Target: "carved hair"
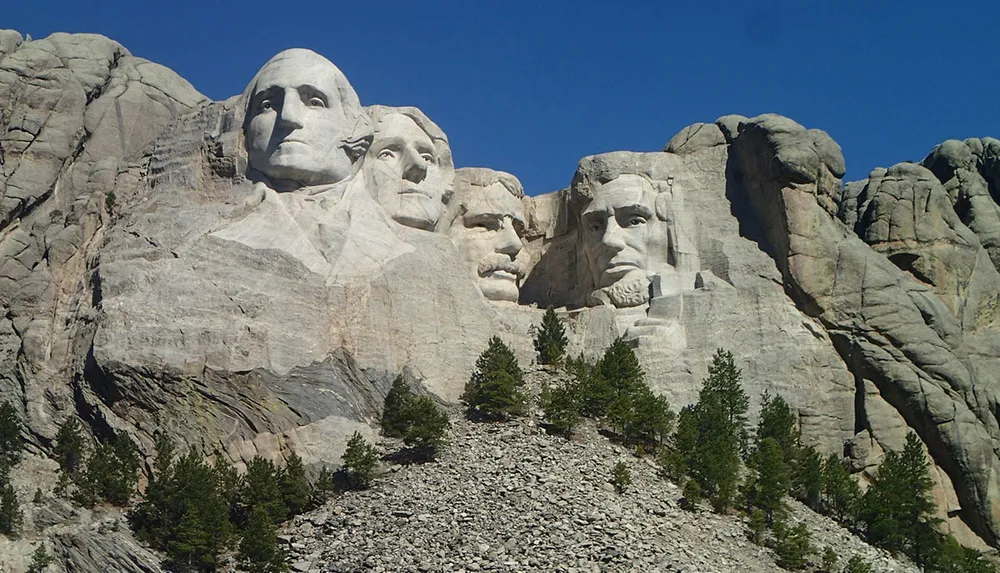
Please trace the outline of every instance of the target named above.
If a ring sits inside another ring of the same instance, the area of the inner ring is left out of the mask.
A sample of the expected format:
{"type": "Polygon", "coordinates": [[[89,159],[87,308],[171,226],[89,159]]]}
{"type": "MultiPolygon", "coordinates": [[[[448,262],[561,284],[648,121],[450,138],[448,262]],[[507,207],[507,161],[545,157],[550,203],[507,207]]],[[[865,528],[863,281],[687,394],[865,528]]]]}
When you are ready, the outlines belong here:
{"type": "Polygon", "coordinates": [[[463,168],[456,172],[457,179],[463,187],[471,187],[486,188],[499,182],[510,194],[519,199],[524,197],[524,190],[522,185],[516,177],[508,173],[487,168],[463,168]]]}
{"type": "Polygon", "coordinates": [[[636,175],[648,182],[656,194],[655,209],[657,217],[661,220],[667,220],[666,205],[671,198],[673,187],[673,175],[667,172],[661,160],[663,153],[641,153],[620,151],[596,155],[588,156],[581,159],[571,184],[569,203],[572,212],[577,219],[602,185],[610,182],[624,175],[636,175]]]}

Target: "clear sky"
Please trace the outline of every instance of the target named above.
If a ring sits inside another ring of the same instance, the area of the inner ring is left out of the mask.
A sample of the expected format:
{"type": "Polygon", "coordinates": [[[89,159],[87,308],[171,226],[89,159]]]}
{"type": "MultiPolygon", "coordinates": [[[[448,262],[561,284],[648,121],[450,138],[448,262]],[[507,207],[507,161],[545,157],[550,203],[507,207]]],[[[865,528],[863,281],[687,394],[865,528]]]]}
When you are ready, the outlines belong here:
{"type": "Polygon", "coordinates": [[[774,111],[809,127],[826,130],[844,149],[850,180],[863,178],[874,167],[923,158],[935,144],[948,138],[1000,136],[1000,1],[877,1],[796,0],[647,2],[577,1],[467,0],[463,2],[326,1],[322,2],[105,1],[7,0],[0,12],[0,25],[39,38],[56,31],[101,33],[120,42],[134,54],[171,67],[207,96],[220,100],[239,92],[268,57],[288,47],[308,47],[326,56],[345,72],[365,104],[416,105],[448,133],[457,166],[487,166],[517,174],[531,195],[566,187],[581,156],[612,150],[658,151],[682,126],[732,113],[750,116],[774,111]]]}

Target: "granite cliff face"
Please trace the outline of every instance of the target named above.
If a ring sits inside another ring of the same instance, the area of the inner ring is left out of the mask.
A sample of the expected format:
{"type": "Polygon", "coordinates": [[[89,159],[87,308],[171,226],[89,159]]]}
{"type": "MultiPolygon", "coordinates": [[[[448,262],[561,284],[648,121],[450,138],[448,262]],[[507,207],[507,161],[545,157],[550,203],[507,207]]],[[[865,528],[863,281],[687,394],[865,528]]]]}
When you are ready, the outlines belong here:
{"type": "Polygon", "coordinates": [[[732,349],[754,401],[765,390],[783,395],[797,411],[805,440],[827,453],[845,453],[862,476],[876,467],[884,451],[901,447],[908,429],[918,432],[933,462],[941,515],[959,539],[996,544],[1000,531],[1000,459],[996,396],[1000,357],[996,315],[1000,290],[1000,142],[990,138],[943,142],[922,162],[873,171],[866,181],[845,183],[841,149],[826,134],[779,116],[729,117],[684,128],[662,151],[609,153],[585,158],[565,190],[527,197],[514,176],[486,169],[456,170],[445,132],[416,108],[362,107],[346,79],[326,58],[305,50],[284,51],[265,65],[241,95],[211,103],[177,75],[100,36],[60,34],[27,43],[14,31],[0,35],[0,394],[20,405],[35,449],[44,453],[64,419],[79,416],[98,437],[125,431],[150,455],[157,432],[240,463],[258,454],[277,458],[294,449],[309,463],[338,463],[346,437],[356,429],[370,435],[389,382],[401,372],[443,402],[456,402],[476,358],[494,333],[513,345],[525,363],[533,358],[528,330],[546,307],[556,307],[570,329],[571,352],[595,356],[618,335],[632,341],[653,386],[677,408],[694,400],[715,348],[732,349]]]}

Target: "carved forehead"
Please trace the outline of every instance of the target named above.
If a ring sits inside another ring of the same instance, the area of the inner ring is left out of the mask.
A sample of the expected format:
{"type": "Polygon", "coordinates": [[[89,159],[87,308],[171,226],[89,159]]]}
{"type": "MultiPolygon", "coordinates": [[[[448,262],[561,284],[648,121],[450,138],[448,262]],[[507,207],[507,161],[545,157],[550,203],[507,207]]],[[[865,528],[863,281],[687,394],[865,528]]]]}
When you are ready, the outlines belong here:
{"type": "Polygon", "coordinates": [[[399,113],[392,113],[380,117],[375,127],[375,140],[373,143],[373,149],[382,140],[399,138],[405,140],[411,140],[425,143],[429,147],[435,148],[434,143],[431,138],[413,119],[406,115],[399,113]]]}
{"type": "Polygon", "coordinates": [[[310,50],[302,49],[290,49],[282,52],[272,58],[258,71],[254,88],[255,93],[276,85],[281,87],[308,84],[324,90],[332,95],[343,90],[345,86],[353,93],[343,73],[334,64],[324,57],[310,50]]]}
{"type": "Polygon", "coordinates": [[[583,217],[596,212],[613,212],[620,209],[634,208],[648,215],[652,215],[655,209],[656,191],[651,182],[638,175],[624,174],[599,186],[593,192],[592,199],[582,213],[583,217]]]}
{"type": "Polygon", "coordinates": [[[463,189],[459,196],[467,218],[485,215],[510,216],[517,220],[523,222],[524,218],[523,207],[520,199],[515,197],[500,181],[486,187],[467,187],[463,189]]]}

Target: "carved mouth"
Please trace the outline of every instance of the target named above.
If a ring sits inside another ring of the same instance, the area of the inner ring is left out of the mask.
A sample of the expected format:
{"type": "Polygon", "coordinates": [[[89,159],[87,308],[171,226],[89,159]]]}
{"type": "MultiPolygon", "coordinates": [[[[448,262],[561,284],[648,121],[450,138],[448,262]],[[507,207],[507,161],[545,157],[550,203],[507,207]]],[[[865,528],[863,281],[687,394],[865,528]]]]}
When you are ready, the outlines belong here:
{"type": "Polygon", "coordinates": [[[484,274],[484,278],[496,279],[500,280],[504,280],[516,283],[518,279],[518,275],[512,272],[506,270],[500,269],[495,269],[484,274]]]}

